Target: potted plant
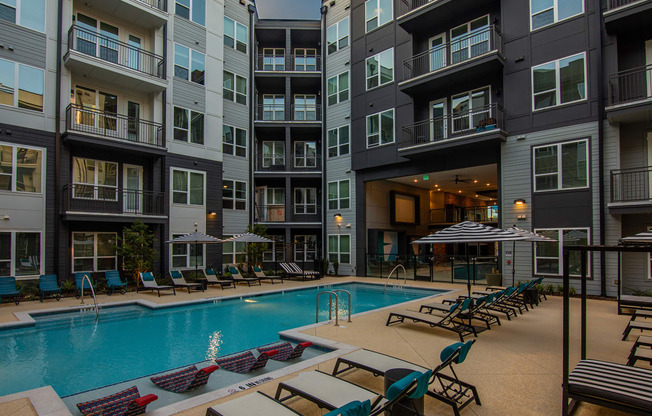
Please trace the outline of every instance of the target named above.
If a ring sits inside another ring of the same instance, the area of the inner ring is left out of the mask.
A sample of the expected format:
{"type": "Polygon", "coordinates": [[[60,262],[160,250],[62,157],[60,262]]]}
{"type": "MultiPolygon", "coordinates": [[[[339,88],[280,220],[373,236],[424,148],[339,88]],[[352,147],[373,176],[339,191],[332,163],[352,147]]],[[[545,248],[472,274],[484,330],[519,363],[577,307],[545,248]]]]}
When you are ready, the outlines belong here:
{"type": "Polygon", "coordinates": [[[491,273],[487,273],[485,274],[488,287],[489,286],[500,286],[502,283],[502,275],[499,270],[495,269],[497,268],[492,268],[491,273]]]}

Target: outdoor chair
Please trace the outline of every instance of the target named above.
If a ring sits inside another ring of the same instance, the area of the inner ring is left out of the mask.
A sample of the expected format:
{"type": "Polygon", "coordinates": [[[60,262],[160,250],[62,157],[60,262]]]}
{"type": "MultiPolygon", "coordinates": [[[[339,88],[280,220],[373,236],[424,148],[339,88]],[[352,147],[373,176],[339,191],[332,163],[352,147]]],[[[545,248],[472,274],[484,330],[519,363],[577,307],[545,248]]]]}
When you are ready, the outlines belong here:
{"type": "Polygon", "coordinates": [[[111,295],[115,292],[116,288],[121,294],[125,294],[127,290],[127,283],[123,282],[120,278],[120,274],[118,270],[112,270],[108,271],[105,271],[105,276],[107,284],[107,288],[111,291],[106,294],[111,295]]]}
{"type": "Polygon", "coordinates": [[[141,397],[137,387],[134,386],[125,390],[109,396],[77,404],[77,407],[83,415],[121,416],[133,416],[145,413],[148,404],[158,399],[158,395],[150,394],[141,397]]]}
{"type": "Polygon", "coordinates": [[[652,322],[648,322],[640,321],[630,320],[623,334],[622,341],[626,340],[632,330],[634,329],[642,331],[645,330],[652,330],[652,322]]]}
{"type": "Polygon", "coordinates": [[[21,295],[22,288],[17,288],[15,277],[0,277],[0,303],[2,302],[2,298],[7,298],[14,299],[15,304],[18,305],[21,299],[21,295]]]}
{"type": "Polygon", "coordinates": [[[246,278],[242,275],[237,267],[233,266],[228,266],[228,268],[230,275],[231,279],[236,283],[247,283],[249,287],[250,286],[251,286],[253,282],[254,284],[261,285],[260,279],[256,277],[257,278],[246,278]]]}
{"type": "Polygon", "coordinates": [[[298,272],[292,268],[289,264],[290,263],[280,262],[279,265],[282,269],[285,276],[285,278],[290,278],[301,277],[303,280],[304,276],[303,273],[298,272]]]}
{"type": "Polygon", "coordinates": [[[315,279],[319,279],[321,276],[319,272],[317,271],[307,271],[302,269],[298,264],[294,262],[289,262],[291,263],[288,263],[293,270],[297,273],[302,275],[305,278],[315,279]]]}
{"type": "Polygon", "coordinates": [[[195,365],[189,367],[176,372],[160,376],[150,377],[150,380],[159,387],[165,390],[177,393],[180,393],[198,388],[206,385],[211,374],[220,367],[216,365],[211,365],[200,370],[199,371],[195,365]]]}
{"type": "Polygon", "coordinates": [[[90,273],[84,273],[78,272],[74,274],[76,289],[76,298],[80,298],[82,290],[83,285],[83,290],[88,292],[97,294],[97,290],[96,283],[94,283],[90,273]],[[84,279],[84,276],[88,276],[88,280],[84,279]],[[89,280],[90,282],[90,287],[89,284],[89,280]]]}
{"type": "Polygon", "coordinates": [[[249,416],[254,415],[277,416],[301,416],[301,414],[261,392],[257,391],[223,403],[214,406],[207,409],[206,416],[249,416]]]}
{"type": "Polygon", "coordinates": [[[225,286],[235,288],[236,286],[234,281],[230,279],[219,279],[215,272],[213,268],[208,268],[204,270],[201,269],[205,277],[206,277],[207,285],[219,285],[223,291],[225,286]]]}
{"type": "Polygon", "coordinates": [[[652,336],[639,336],[635,342],[630,352],[628,359],[627,366],[634,366],[638,360],[648,361],[652,364],[652,336]]]}
{"type": "Polygon", "coordinates": [[[137,292],[146,290],[157,291],[159,298],[160,296],[160,290],[172,290],[174,295],[176,295],[175,289],[173,286],[163,285],[158,285],[152,273],[153,272],[140,272],[139,275],[142,285],[143,286],[137,287],[137,292]]]}
{"type": "Polygon", "coordinates": [[[59,301],[61,297],[61,287],[58,283],[57,275],[53,274],[47,275],[41,275],[39,278],[39,288],[40,296],[39,298],[40,302],[44,302],[45,297],[50,295],[54,297],[59,301]]]}
{"type": "Polygon", "coordinates": [[[252,352],[248,351],[241,353],[215,359],[216,363],[221,367],[226,370],[238,373],[247,373],[265,367],[270,357],[278,353],[278,350],[271,350],[260,354],[257,359],[252,352]]]}
{"type": "Polygon", "coordinates": [[[488,312],[487,308],[494,302],[495,294],[490,294],[490,295],[474,300],[474,304],[469,307],[468,311],[459,313],[462,320],[473,319],[483,321],[486,325],[487,329],[491,329],[491,325],[494,324],[501,326],[500,319],[495,315],[488,312]]]}
{"type": "Polygon", "coordinates": [[[505,313],[508,320],[511,320],[511,316],[516,317],[518,309],[510,306],[510,305],[503,303],[503,300],[509,298],[516,291],[516,287],[510,287],[503,291],[495,292],[493,302],[485,308],[488,310],[498,312],[505,313]]]}
{"type": "Polygon", "coordinates": [[[181,272],[177,270],[169,270],[169,274],[172,280],[174,287],[179,287],[187,289],[189,294],[191,289],[200,290],[204,293],[203,285],[200,283],[187,283],[181,272]]]}
{"type": "Polygon", "coordinates": [[[464,323],[456,320],[462,310],[467,308],[470,303],[471,299],[466,299],[460,304],[455,304],[451,306],[448,313],[439,313],[437,310],[432,313],[424,313],[410,310],[406,310],[391,312],[386,323],[386,326],[396,323],[404,323],[407,319],[416,322],[425,323],[433,327],[437,327],[455,332],[463,343],[464,337],[472,334],[477,337],[477,333],[475,328],[464,323]]]}
{"type": "Polygon", "coordinates": [[[253,272],[256,277],[257,278],[262,282],[263,280],[268,281],[273,284],[274,284],[274,280],[279,280],[282,284],[283,280],[281,276],[269,276],[265,275],[264,271],[258,266],[253,266],[253,272]]]}
{"type": "Polygon", "coordinates": [[[283,343],[279,344],[278,343],[267,346],[259,347],[257,349],[261,354],[270,351],[275,350],[279,352],[269,357],[270,359],[278,361],[285,361],[290,360],[301,357],[305,349],[313,344],[311,342],[307,342],[299,343],[296,347],[292,347],[292,345],[288,342],[283,343]]]}

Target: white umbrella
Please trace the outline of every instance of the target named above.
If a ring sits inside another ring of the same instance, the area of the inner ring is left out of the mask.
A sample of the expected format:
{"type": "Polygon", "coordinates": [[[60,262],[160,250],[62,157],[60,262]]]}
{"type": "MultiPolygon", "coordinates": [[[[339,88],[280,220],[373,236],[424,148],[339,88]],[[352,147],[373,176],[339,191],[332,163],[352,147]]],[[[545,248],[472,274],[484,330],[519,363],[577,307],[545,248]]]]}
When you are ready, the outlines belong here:
{"type": "MultiPolygon", "coordinates": [[[[514,226],[506,231],[509,231],[521,235],[525,237],[525,241],[536,242],[554,242],[558,240],[556,240],[546,236],[514,226]]],[[[513,242],[512,259],[512,286],[514,285],[515,277],[515,241],[513,242]]]]}
{"type": "Polygon", "coordinates": [[[196,271],[195,275],[196,277],[198,272],[197,253],[198,253],[197,246],[199,244],[213,244],[220,243],[224,242],[224,241],[215,237],[199,232],[196,229],[194,232],[180,236],[166,242],[166,243],[177,244],[182,244],[195,243],[195,261],[196,271]]]}
{"type": "MultiPolygon", "coordinates": [[[[242,234],[236,235],[225,240],[225,242],[232,242],[230,241],[239,242],[244,242],[248,246],[249,243],[273,243],[274,241],[266,237],[261,236],[253,233],[247,232],[242,234]]],[[[249,260],[247,257],[247,261],[249,260]]]]}
{"type": "Polygon", "coordinates": [[[621,244],[652,244],[652,231],[647,231],[636,234],[632,236],[625,237],[620,239],[621,244]]]}

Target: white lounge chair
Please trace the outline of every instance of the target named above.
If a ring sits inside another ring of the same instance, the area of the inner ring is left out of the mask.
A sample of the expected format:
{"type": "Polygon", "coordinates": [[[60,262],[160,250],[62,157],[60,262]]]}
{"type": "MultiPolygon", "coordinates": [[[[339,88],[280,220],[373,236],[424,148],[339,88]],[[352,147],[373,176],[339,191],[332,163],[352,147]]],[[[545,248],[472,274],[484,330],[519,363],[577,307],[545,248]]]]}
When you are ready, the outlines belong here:
{"type": "Polygon", "coordinates": [[[171,286],[163,285],[158,285],[153,276],[152,272],[141,272],[138,274],[143,285],[137,288],[137,292],[145,290],[156,290],[160,298],[160,290],[172,290],[174,295],[176,295],[175,287],[171,286]]]}
{"type": "Polygon", "coordinates": [[[301,415],[287,406],[260,392],[245,395],[240,397],[209,408],[206,413],[207,416],[247,416],[254,415],[277,416],[294,416],[301,415]]]}
{"type": "Polygon", "coordinates": [[[225,286],[234,288],[236,287],[235,282],[231,279],[218,279],[217,275],[213,269],[210,268],[205,270],[201,269],[204,274],[205,278],[206,278],[207,284],[212,285],[219,284],[222,290],[223,290],[225,286]]]}

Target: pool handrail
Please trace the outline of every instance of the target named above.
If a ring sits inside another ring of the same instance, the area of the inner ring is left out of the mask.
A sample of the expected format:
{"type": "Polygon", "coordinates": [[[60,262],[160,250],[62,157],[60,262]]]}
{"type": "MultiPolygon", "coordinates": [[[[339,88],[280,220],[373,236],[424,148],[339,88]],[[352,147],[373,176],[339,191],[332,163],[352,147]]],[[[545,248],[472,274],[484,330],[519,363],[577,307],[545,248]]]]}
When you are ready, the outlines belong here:
{"type": "Polygon", "coordinates": [[[81,301],[80,305],[84,305],[84,281],[88,281],[94,303],[94,307],[96,314],[96,318],[99,318],[99,309],[97,304],[96,297],[92,283],[88,274],[84,274],[81,281],[81,297],[80,295],[81,301]]]}
{"type": "Polygon", "coordinates": [[[329,294],[329,320],[333,319],[332,318],[332,297],[335,296],[335,326],[339,326],[338,318],[339,312],[338,308],[339,302],[339,297],[335,291],[324,291],[319,293],[318,293],[316,301],[316,323],[320,322],[319,321],[319,299],[322,294],[329,294]]]}
{"type": "Polygon", "coordinates": [[[385,290],[388,282],[391,277],[392,273],[395,271],[397,271],[397,280],[398,278],[398,272],[397,270],[399,267],[403,269],[404,275],[404,286],[406,285],[407,275],[407,273],[405,267],[404,268],[403,264],[399,263],[389,272],[391,273],[389,273],[384,286],[384,290],[385,290]]]}
{"type": "Polygon", "coordinates": [[[350,291],[343,289],[333,289],[332,291],[336,293],[339,292],[345,292],[348,296],[348,322],[352,322],[351,317],[351,295],[350,291]]]}

